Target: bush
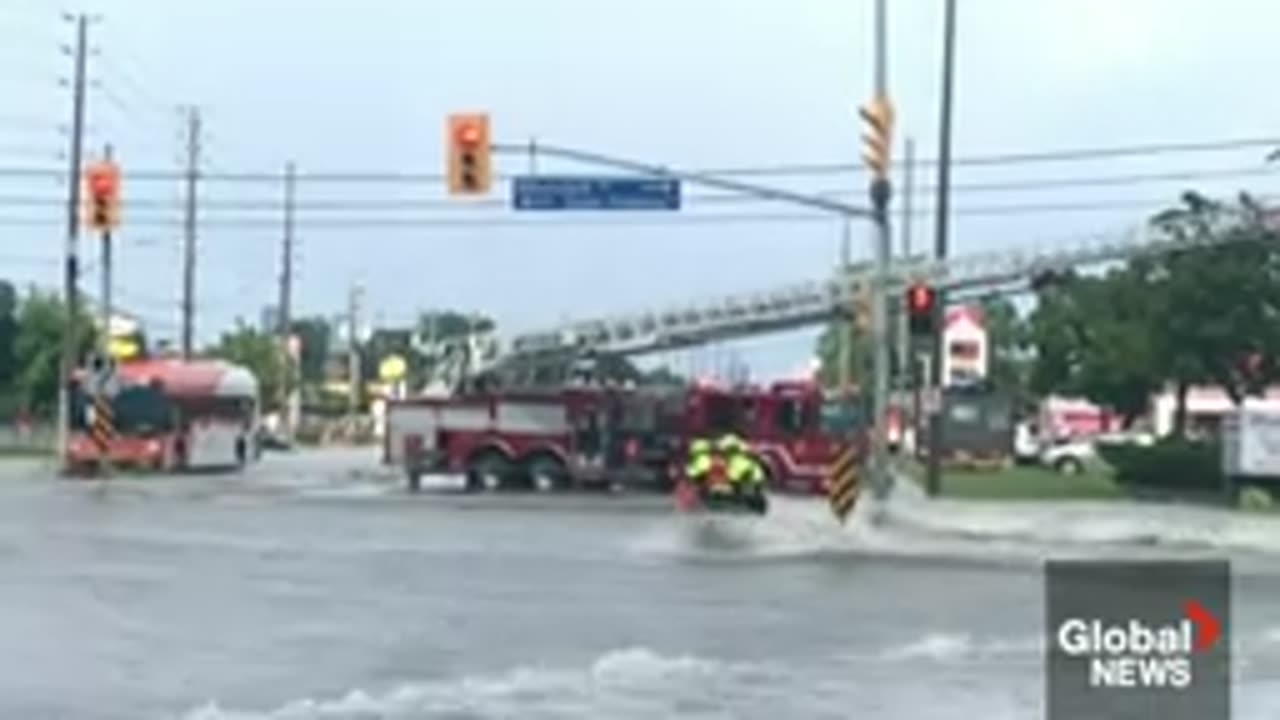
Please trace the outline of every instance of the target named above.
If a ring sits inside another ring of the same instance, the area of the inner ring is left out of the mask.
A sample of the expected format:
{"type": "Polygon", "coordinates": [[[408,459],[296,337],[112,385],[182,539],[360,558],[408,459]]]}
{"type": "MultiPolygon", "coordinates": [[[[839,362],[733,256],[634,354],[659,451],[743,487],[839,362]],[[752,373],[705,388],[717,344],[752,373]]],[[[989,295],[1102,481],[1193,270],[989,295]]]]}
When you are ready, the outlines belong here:
{"type": "Polygon", "coordinates": [[[1100,444],[1098,450],[1101,456],[1113,469],[1116,482],[1132,488],[1145,488],[1194,491],[1221,491],[1224,481],[1221,465],[1221,450],[1218,441],[1192,441],[1180,439],[1163,439],[1151,446],[1111,443],[1100,444]]]}

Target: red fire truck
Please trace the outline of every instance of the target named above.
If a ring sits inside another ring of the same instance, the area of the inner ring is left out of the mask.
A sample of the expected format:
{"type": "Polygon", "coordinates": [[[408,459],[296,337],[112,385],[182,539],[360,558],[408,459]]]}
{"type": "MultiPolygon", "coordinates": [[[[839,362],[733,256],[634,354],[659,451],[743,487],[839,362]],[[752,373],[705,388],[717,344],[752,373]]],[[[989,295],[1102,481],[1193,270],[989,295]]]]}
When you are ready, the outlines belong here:
{"type": "Polygon", "coordinates": [[[534,390],[495,390],[448,397],[398,400],[388,406],[383,461],[405,469],[411,488],[417,488],[423,475],[433,473],[464,474],[468,489],[541,489],[643,487],[668,491],[681,470],[688,442],[695,437],[714,437],[731,430],[748,440],[761,457],[772,489],[814,493],[824,492],[823,477],[840,444],[860,434],[859,413],[853,403],[825,396],[813,383],[787,382],[764,387],[699,385],[665,390],[590,386],[534,390]]]}

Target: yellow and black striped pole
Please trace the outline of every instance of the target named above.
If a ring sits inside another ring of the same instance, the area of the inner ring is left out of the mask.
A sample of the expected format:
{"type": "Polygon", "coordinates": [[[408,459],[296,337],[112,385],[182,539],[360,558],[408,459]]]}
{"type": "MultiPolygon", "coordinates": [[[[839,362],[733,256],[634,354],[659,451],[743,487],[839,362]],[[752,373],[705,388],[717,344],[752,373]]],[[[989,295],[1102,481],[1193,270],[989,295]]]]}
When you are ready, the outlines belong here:
{"type": "Polygon", "coordinates": [[[94,395],[93,404],[93,415],[90,427],[90,434],[99,452],[99,468],[102,473],[110,472],[110,448],[115,435],[114,419],[111,404],[111,398],[103,392],[94,395]]]}
{"type": "Polygon", "coordinates": [[[828,497],[832,511],[840,522],[844,524],[854,508],[860,493],[861,480],[859,473],[856,448],[854,443],[850,442],[844,446],[830,467],[828,478],[828,497]]]}

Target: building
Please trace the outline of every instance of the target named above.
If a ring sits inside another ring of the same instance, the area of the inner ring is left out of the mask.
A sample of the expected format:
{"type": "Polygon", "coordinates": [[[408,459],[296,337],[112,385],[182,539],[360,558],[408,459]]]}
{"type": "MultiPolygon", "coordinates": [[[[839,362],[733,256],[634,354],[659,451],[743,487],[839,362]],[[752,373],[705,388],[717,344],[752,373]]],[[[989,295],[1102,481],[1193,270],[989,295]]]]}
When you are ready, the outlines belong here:
{"type": "Polygon", "coordinates": [[[989,376],[989,341],[982,310],[975,306],[954,306],[947,308],[943,334],[942,385],[946,387],[970,384],[984,380],[989,376]]]}

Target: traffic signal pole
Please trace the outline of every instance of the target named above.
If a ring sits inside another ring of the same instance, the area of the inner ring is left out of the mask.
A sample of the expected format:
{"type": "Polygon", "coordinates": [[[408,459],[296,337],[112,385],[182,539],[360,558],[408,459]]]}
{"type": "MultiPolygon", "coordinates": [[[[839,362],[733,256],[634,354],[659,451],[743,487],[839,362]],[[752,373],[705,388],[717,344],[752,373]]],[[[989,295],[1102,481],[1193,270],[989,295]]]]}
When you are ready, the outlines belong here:
{"type": "Polygon", "coordinates": [[[873,368],[873,431],[871,453],[871,475],[873,492],[877,500],[885,500],[892,488],[892,480],[888,464],[888,440],[887,425],[889,400],[890,340],[888,324],[888,298],[891,245],[892,240],[888,211],[892,190],[887,170],[888,137],[887,42],[887,15],[886,0],[875,0],[875,98],[884,110],[881,115],[884,150],[883,165],[873,178],[870,189],[877,235],[874,248],[875,278],[872,306],[873,368]]]}
{"type": "Polygon", "coordinates": [[[662,165],[656,165],[610,155],[539,142],[533,147],[528,144],[493,143],[490,148],[493,153],[526,155],[535,151],[539,155],[574,161],[586,164],[622,170],[653,177],[674,179],[696,185],[738,193],[762,199],[792,204],[835,214],[842,217],[861,219],[875,219],[875,212],[867,207],[848,204],[819,196],[805,194],[721,177],[706,173],[682,170],[662,165]]]}

